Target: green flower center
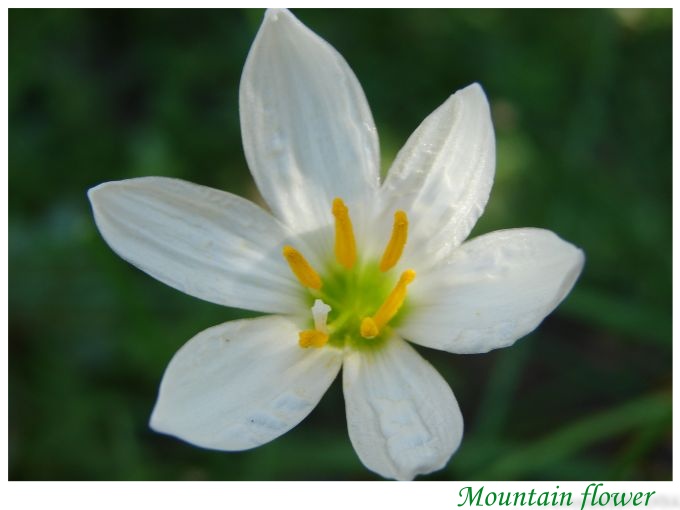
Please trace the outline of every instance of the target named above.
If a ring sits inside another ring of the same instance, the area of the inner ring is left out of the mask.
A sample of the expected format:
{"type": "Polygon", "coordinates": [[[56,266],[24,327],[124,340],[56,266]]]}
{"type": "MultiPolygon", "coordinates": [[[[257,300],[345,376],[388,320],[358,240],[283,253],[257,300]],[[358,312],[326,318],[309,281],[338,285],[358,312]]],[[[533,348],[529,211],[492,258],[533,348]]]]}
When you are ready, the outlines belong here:
{"type": "Polygon", "coordinates": [[[300,252],[290,246],[283,247],[283,255],[297,279],[309,291],[309,303],[312,314],[308,329],[301,331],[299,335],[300,346],[304,348],[324,346],[328,343],[340,347],[346,345],[359,349],[370,349],[378,347],[389,337],[392,328],[400,322],[408,308],[406,301],[407,287],[415,277],[415,271],[405,270],[398,279],[391,270],[399,260],[407,240],[408,224],[406,214],[402,211],[396,211],[391,237],[380,261],[358,261],[355,238],[349,212],[343,201],[337,197],[333,203],[333,214],[335,218],[335,261],[328,265],[321,278],[300,252]]]}

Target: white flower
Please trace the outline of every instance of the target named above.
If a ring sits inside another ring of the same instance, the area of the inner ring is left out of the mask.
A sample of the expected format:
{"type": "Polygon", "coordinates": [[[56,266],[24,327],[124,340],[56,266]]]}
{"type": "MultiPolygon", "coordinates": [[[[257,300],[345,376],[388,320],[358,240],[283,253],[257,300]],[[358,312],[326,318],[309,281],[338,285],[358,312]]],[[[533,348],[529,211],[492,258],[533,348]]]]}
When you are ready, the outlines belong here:
{"type": "Polygon", "coordinates": [[[443,378],[406,341],[455,353],[480,353],[509,345],[535,328],[567,295],[580,272],[585,258],[580,250],[546,230],[524,228],[494,232],[463,243],[487,203],[495,167],[494,134],[486,96],[476,83],[458,92],[424,120],[399,153],[384,183],[380,184],[378,140],[371,113],[359,83],[342,56],[285,10],[268,10],[248,57],[240,85],[240,112],[244,149],[250,169],[273,214],[237,196],[175,179],[152,177],[105,183],[88,192],[98,228],[106,241],[120,256],[169,286],[210,302],[278,315],[224,323],[197,334],[178,351],[165,372],[150,427],[205,448],[234,451],[256,447],[285,433],[309,414],[342,368],[349,437],[363,464],[386,478],[408,479],[443,468],[460,443],[464,425],[456,399],[443,378]]]}

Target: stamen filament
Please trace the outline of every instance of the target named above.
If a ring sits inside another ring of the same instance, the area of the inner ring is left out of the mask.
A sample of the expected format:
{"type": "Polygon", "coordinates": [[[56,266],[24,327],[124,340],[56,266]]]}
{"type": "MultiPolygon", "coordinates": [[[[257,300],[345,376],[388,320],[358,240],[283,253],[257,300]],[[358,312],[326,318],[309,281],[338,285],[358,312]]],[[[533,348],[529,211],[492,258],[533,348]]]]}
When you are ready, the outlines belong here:
{"type": "Polygon", "coordinates": [[[399,260],[401,256],[408,237],[408,221],[405,211],[399,210],[394,213],[394,220],[392,234],[384,253],[380,263],[380,271],[385,272],[395,266],[399,260]]]}
{"type": "Polygon", "coordinates": [[[322,286],[322,282],[320,277],[316,271],[311,266],[301,253],[291,246],[284,246],[283,251],[283,255],[289,265],[291,270],[302,285],[310,289],[319,290],[322,286]]]}
{"type": "Polygon", "coordinates": [[[406,297],[407,291],[407,287],[414,279],[416,275],[415,271],[410,269],[403,272],[398,282],[387,298],[374,315],[363,319],[360,326],[360,334],[365,338],[372,338],[378,335],[378,334],[397,313],[401,307],[406,297]]]}
{"type": "Polygon", "coordinates": [[[329,336],[328,334],[317,330],[304,330],[299,333],[299,343],[300,347],[305,348],[313,347],[317,348],[322,347],[328,342],[329,336]]]}
{"type": "Polygon", "coordinates": [[[335,254],[337,262],[348,269],[352,268],[356,260],[356,244],[352,224],[348,210],[342,199],[336,197],[333,202],[332,213],[335,218],[335,254]]]}

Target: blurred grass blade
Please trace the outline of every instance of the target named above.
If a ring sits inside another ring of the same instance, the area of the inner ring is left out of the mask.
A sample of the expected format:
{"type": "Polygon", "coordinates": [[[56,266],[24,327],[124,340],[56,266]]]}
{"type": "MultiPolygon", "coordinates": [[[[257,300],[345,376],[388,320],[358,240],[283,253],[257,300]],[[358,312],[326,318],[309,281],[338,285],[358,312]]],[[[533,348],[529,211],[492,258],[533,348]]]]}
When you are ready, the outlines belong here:
{"type": "Polygon", "coordinates": [[[641,427],[671,419],[671,394],[663,393],[643,397],[579,420],[535,442],[522,445],[511,451],[497,462],[478,472],[476,479],[517,479],[538,474],[546,467],[570,458],[589,446],[641,427]]]}
{"type": "Polygon", "coordinates": [[[633,336],[642,342],[660,344],[670,348],[672,323],[670,312],[666,313],[660,312],[658,308],[639,302],[627,302],[614,295],[581,285],[574,289],[569,299],[563,303],[560,312],[602,328],[617,331],[629,337],[633,336]]]}

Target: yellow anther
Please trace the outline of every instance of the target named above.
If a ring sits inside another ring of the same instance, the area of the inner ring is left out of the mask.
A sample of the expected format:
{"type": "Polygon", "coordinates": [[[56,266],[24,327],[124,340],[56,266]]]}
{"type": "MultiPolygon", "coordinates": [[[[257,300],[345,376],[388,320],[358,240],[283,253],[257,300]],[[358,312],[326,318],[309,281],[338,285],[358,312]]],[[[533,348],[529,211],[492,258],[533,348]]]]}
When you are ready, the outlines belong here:
{"type": "Polygon", "coordinates": [[[401,210],[397,210],[394,215],[394,220],[392,234],[384,253],[380,263],[380,268],[381,272],[386,272],[397,264],[402,254],[405,245],[407,241],[408,231],[408,221],[406,213],[401,210]]]}
{"type": "Polygon", "coordinates": [[[366,338],[374,338],[380,331],[397,313],[401,307],[406,297],[407,291],[407,287],[414,279],[416,275],[415,271],[410,269],[403,272],[398,282],[385,301],[373,316],[364,318],[360,326],[360,334],[366,338]]]}
{"type": "Polygon", "coordinates": [[[410,269],[403,272],[395,287],[376,313],[373,317],[376,326],[381,329],[394,317],[402,305],[406,297],[407,289],[407,285],[413,281],[416,275],[415,271],[410,269]]]}
{"type": "Polygon", "coordinates": [[[289,265],[291,270],[295,275],[303,286],[313,289],[318,290],[322,287],[322,282],[320,277],[316,271],[311,266],[301,253],[291,246],[284,246],[283,251],[283,255],[289,265]]]}
{"type": "Polygon", "coordinates": [[[348,269],[352,268],[356,260],[356,244],[352,224],[347,207],[340,198],[335,198],[332,207],[332,212],[335,218],[335,254],[337,262],[348,269]]]}
{"type": "Polygon", "coordinates": [[[360,333],[362,337],[369,339],[376,337],[379,333],[379,330],[374,320],[370,317],[365,317],[362,321],[360,327],[360,333]]]}
{"type": "Polygon", "coordinates": [[[322,347],[328,342],[329,336],[328,334],[315,330],[304,330],[299,333],[299,343],[300,347],[305,348],[313,347],[317,348],[322,347]]]}

